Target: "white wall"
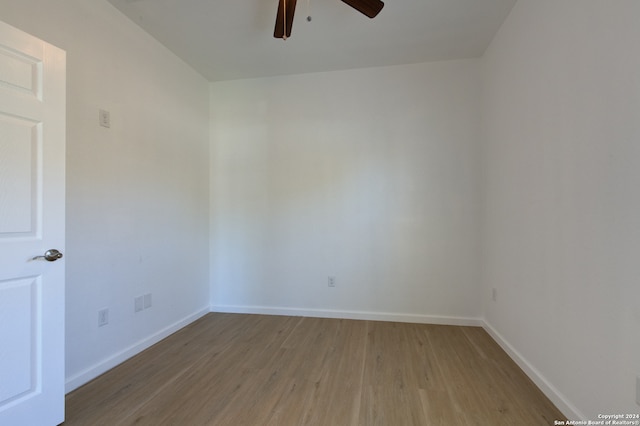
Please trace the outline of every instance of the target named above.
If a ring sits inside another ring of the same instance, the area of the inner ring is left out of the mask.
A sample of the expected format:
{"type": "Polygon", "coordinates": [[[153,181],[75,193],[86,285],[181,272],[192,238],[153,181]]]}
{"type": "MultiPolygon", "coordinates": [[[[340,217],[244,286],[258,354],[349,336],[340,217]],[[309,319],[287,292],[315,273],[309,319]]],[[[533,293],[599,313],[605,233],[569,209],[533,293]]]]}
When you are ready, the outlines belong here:
{"type": "Polygon", "coordinates": [[[635,378],[640,372],[640,159],[640,3],[636,0],[519,0],[484,57],[484,110],[487,139],[484,151],[483,215],[485,319],[529,368],[535,370],[541,386],[555,395],[555,402],[569,415],[596,420],[598,414],[640,412],[635,402],[635,378]],[[491,288],[498,289],[497,302],[490,301],[491,288]]]}
{"type": "Polygon", "coordinates": [[[104,0],[68,0],[63,2],[46,0],[0,0],[0,19],[66,50],[68,59],[67,156],[67,244],[65,259],[67,267],[66,329],[67,387],[72,389],[208,309],[208,83],[104,0]],[[153,308],[134,315],[133,298],[146,293],[152,293],[153,308]],[[109,130],[98,126],[98,108],[111,111],[112,126],[109,130]],[[105,307],[110,309],[110,324],[97,328],[97,311],[105,307]]]}
{"type": "Polygon", "coordinates": [[[464,321],[480,317],[478,272],[478,207],[479,61],[467,60],[215,83],[211,85],[211,123],[212,152],[211,199],[212,236],[211,303],[214,310],[293,313],[350,317],[370,317],[416,321],[464,321]],[[327,288],[327,276],[336,276],[336,288],[327,288]]]}

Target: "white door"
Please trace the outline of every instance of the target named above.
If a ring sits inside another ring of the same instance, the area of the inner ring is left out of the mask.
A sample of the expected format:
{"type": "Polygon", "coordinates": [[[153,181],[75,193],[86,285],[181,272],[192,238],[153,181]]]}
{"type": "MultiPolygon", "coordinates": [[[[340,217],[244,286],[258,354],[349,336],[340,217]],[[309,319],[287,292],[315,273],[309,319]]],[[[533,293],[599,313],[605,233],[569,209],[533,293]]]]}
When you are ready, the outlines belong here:
{"type": "Polygon", "coordinates": [[[32,259],[52,248],[64,252],[65,148],[65,80],[66,56],[64,51],[0,22],[0,425],[13,426],[35,425],[40,426],[56,425],[64,420],[64,260],[32,259]]]}

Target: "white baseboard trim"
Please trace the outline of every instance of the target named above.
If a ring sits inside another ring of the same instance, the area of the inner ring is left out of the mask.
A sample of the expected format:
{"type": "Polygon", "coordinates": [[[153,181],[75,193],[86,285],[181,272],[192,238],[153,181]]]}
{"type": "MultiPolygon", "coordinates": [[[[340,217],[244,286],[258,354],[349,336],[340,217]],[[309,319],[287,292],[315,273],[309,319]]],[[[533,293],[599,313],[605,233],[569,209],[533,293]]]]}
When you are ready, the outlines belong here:
{"type": "Polygon", "coordinates": [[[252,306],[230,305],[211,305],[211,312],[275,315],[315,317],[320,318],[328,318],[382,321],[431,324],[446,325],[471,326],[483,326],[482,318],[411,314],[359,311],[352,311],[321,309],[308,309],[284,307],[252,306]]]}
{"type": "Polygon", "coordinates": [[[107,358],[75,375],[66,379],[65,386],[65,392],[68,393],[78,388],[130,358],[146,349],[189,324],[210,312],[209,307],[200,310],[168,326],[154,334],[123,350],[107,358]]]}
{"type": "MultiPolygon", "coordinates": [[[[490,335],[514,361],[536,385],[569,420],[587,420],[586,416],[577,409],[574,405],[569,402],[567,398],[556,389],[551,382],[547,379],[523,356],[490,324],[486,320],[482,320],[483,327],[490,335]]],[[[561,421],[566,419],[557,419],[561,421]]]]}

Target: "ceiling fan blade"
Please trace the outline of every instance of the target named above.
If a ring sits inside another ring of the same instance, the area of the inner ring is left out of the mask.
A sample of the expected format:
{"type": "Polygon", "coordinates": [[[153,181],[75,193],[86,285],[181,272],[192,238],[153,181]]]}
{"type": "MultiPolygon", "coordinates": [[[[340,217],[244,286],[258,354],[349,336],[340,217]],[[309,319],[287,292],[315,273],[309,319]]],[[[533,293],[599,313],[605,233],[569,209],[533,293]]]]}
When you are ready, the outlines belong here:
{"type": "Polygon", "coordinates": [[[274,35],[275,38],[288,38],[291,34],[292,26],[296,4],[296,0],[279,0],[276,20],[275,24],[274,35]],[[286,17],[285,14],[285,9],[286,11],[286,17]]]}
{"type": "Polygon", "coordinates": [[[374,18],[381,11],[384,6],[383,2],[379,0],[341,0],[345,3],[362,13],[370,18],[374,18]]]}

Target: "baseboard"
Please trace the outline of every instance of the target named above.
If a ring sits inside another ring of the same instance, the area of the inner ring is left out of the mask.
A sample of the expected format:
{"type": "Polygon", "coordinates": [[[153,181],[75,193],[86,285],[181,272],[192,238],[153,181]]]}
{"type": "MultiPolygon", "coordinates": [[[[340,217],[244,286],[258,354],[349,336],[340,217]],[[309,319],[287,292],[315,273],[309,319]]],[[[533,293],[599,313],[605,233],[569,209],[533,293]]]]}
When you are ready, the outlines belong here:
{"type": "Polygon", "coordinates": [[[467,326],[482,326],[483,322],[481,318],[429,315],[379,312],[358,311],[307,309],[283,307],[251,306],[229,305],[211,305],[211,312],[230,313],[262,314],[267,315],[302,316],[312,317],[381,321],[413,323],[467,326]]]}
{"type": "Polygon", "coordinates": [[[577,409],[574,405],[570,403],[566,397],[557,390],[549,380],[548,380],[493,327],[486,321],[486,320],[482,320],[483,327],[490,335],[514,361],[558,409],[565,415],[566,419],[575,420],[587,420],[586,416],[577,409]]]}
{"type": "Polygon", "coordinates": [[[76,389],[116,366],[158,342],[196,320],[210,312],[209,308],[204,308],[166,327],[158,332],[115,354],[87,369],[67,379],[65,385],[65,392],[68,393],[76,389]]]}

